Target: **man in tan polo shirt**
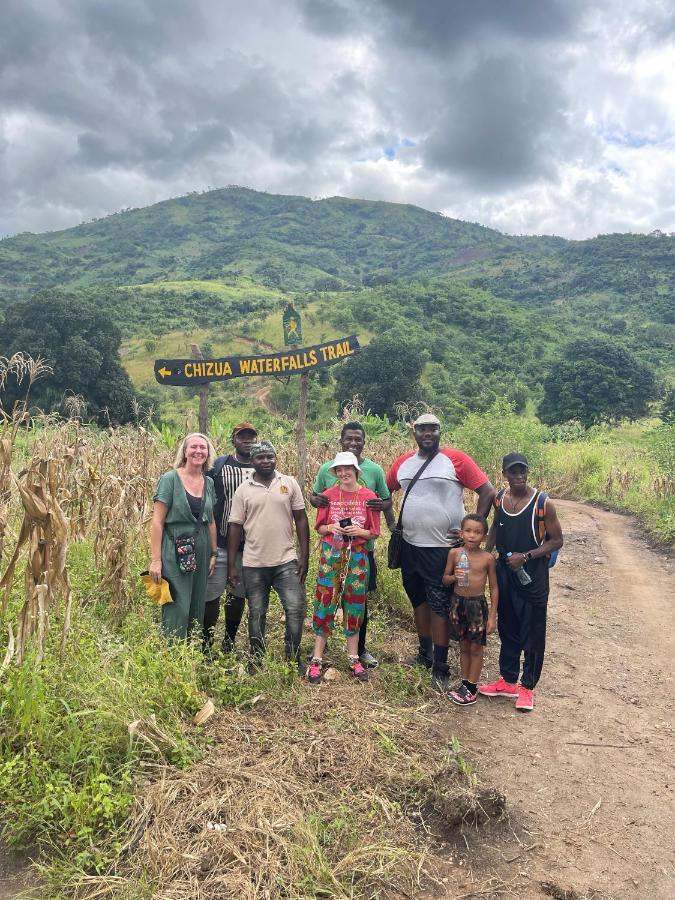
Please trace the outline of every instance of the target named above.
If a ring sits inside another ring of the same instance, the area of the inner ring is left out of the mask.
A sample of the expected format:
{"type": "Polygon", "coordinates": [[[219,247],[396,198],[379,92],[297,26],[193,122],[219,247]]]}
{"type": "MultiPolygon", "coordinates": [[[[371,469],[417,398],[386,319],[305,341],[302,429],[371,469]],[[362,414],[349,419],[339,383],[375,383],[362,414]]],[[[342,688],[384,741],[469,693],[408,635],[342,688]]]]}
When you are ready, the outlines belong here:
{"type": "Polygon", "coordinates": [[[240,583],[235,563],[243,528],[246,536],[244,547],[242,572],[246,596],[249,602],[249,635],[252,655],[259,657],[265,653],[266,618],[271,587],[275,589],[284,608],[286,621],[284,649],[286,658],[295,660],[300,667],[299,651],[306,608],[305,583],[308,566],[309,544],[309,526],[303,497],[298,482],[293,477],[276,472],[276,450],[270,442],[263,441],[251,447],[250,458],[254,473],[251,479],[241,484],[234,493],[227,532],[228,577],[234,588],[240,583]],[[297,553],[293,536],[293,522],[297,532],[299,549],[297,553]]]}

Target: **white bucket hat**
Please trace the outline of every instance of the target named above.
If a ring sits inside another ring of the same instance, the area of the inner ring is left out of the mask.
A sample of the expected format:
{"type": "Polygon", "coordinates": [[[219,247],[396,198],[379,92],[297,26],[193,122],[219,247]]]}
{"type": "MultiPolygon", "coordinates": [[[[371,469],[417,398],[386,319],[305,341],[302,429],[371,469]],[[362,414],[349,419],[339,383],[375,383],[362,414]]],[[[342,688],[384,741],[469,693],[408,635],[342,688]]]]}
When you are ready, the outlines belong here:
{"type": "Polygon", "coordinates": [[[329,467],[329,471],[332,475],[336,475],[334,471],[337,466],[352,466],[356,468],[357,472],[361,473],[361,468],[355,455],[355,454],[349,451],[341,451],[337,453],[335,458],[329,467]]]}

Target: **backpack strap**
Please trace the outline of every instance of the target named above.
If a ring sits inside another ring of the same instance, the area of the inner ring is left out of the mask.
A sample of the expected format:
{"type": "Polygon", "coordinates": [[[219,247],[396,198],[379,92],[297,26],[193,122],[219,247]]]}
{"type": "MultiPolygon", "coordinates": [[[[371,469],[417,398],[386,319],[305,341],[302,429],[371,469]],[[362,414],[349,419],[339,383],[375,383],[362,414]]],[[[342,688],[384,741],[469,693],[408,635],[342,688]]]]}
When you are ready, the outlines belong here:
{"type": "Polygon", "coordinates": [[[502,487],[497,493],[493,502],[495,509],[501,508],[502,504],[503,497],[505,493],[506,489],[502,487]]]}
{"type": "Polygon", "coordinates": [[[537,495],[535,506],[535,521],[536,521],[540,544],[546,540],[546,532],[545,519],[548,496],[545,492],[539,491],[537,495]]]}

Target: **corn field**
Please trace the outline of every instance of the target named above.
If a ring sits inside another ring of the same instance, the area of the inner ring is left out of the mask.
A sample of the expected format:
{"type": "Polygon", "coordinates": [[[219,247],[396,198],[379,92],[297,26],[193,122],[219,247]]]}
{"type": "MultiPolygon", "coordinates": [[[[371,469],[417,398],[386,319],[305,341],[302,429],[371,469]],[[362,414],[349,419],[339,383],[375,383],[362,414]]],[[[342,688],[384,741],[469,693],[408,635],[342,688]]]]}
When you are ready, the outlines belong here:
{"type": "MultiPolygon", "coordinates": [[[[104,431],[83,424],[73,403],[71,418],[29,417],[25,401],[10,412],[0,409],[0,612],[5,619],[11,595],[19,594],[19,610],[14,620],[7,622],[7,649],[0,667],[22,664],[32,641],[37,663],[42,661],[51,623],[59,621],[62,654],[80,598],[74,595],[68,568],[68,551],[73,543],[88,541],[93,548],[99,597],[107,602],[114,619],[121,620],[129,610],[138,576],[138,559],[148,545],[153,492],[160,474],[171,467],[175,447],[142,425],[104,431]]],[[[337,449],[311,435],[308,441],[308,472],[310,477],[337,449]]],[[[41,375],[40,365],[25,357],[4,360],[0,376],[23,371],[30,383],[41,375]]],[[[290,426],[288,440],[278,447],[278,470],[296,475],[297,456],[290,426]]],[[[376,455],[385,464],[409,447],[398,436],[378,441],[376,455]]],[[[194,423],[188,420],[184,434],[194,429],[194,423]]],[[[346,417],[358,411],[350,407],[345,413],[346,417]]],[[[176,434],[174,444],[184,436],[176,434]]]]}

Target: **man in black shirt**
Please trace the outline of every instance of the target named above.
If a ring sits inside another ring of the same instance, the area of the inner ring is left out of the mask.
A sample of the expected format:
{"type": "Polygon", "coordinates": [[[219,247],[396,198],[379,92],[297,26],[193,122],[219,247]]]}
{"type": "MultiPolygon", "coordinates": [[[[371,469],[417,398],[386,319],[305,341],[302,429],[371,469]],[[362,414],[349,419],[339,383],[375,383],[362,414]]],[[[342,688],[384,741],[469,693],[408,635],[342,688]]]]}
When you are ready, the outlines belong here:
{"type": "Polygon", "coordinates": [[[502,471],[509,488],[498,493],[495,499],[495,513],[486,548],[496,547],[499,555],[496,568],[499,589],[498,628],[501,644],[499,661],[500,677],[496,682],[479,686],[480,695],[491,697],[500,696],[515,699],[517,710],[528,711],[534,708],[534,690],[542,670],[545,646],[547,606],[549,591],[549,556],[563,546],[563,534],[554,506],[548,497],[527,484],[528,460],[522,453],[509,453],[503,459],[502,471]],[[522,678],[519,685],[521,654],[523,658],[522,678]]]}
{"type": "Polygon", "coordinates": [[[221,455],[216,459],[213,469],[208,473],[214,481],[216,498],[214,513],[217,531],[218,555],[214,574],[208,579],[204,623],[204,643],[206,648],[212,644],[214,630],[219,616],[221,596],[225,590],[225,633],[222,644],[222,650],[227,653],[233,651],[236,634],[243,615],[245,603],[244,584],[241,578],[242,546],[237,555],[237,567],[240,577],[239,583],[235,589],[228,583],[227,554],[227,534],[228,520],[234,493],[241,483],[250,478],[254,470],[250,458],[250,451],[257,438],[256,426],[243,421],[234,427],[232,435],[234,454],[221,455]]]}

